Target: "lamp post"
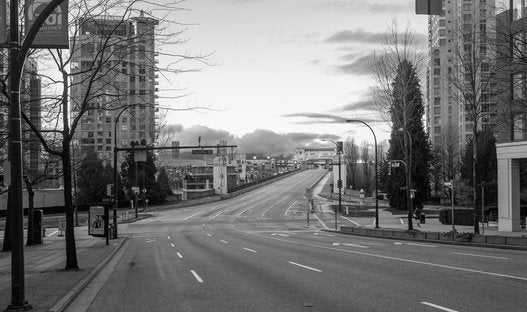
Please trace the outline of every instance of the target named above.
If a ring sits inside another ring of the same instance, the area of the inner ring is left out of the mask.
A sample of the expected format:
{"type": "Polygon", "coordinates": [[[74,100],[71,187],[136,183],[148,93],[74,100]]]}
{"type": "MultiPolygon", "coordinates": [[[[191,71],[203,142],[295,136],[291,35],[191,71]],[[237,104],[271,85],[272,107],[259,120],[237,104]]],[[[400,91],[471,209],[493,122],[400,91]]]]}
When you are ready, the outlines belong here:
{"type": "MultiPolygon", "coordinates": [[[[326,141],[331,142],[336,145],[338,157],[338,164],[339,168],[338,171],[338,180],[337,184],[339,189],[339,211],[342,211],[341,200],[342,187],[341,172],[341,160],[342,142],[336,142],[332,140],[326,139],[322,139],[322,141],[326,141]]],[[[335,211],[335,230],[337,230],[337,211],[335,211]]]]}
{"type": "Polygon", "coordinates": [[[113,175],[114,197],[115,204],[114,202],[113,217],[113,221],[115,229],[115,239],[118,235],[117,224],[117,219],[118,197],[118,181],[117,177],[118,173],[117,168],[117,155],[119,150],[117,146],[117,127],[119,119],[123,112],[124,112],[130,107],[126,107],[121,110],[117,116],[114,121],[114,153],[113,166],[114,171],[113,175]]]}
{"type": "Polygon", "coordinates": [[[406,166],[406,171],[407,177],[406,182],[407,194],[408,218],[409,230],[413,229],[412,221],[413,207],[413,200],[411,194],[411,188],[412,182],[411,178],[412,162],[412,139],[410,134],[408,130],[404,128],[399,128],[399,131],[403,132],[404,138],[404,149],[405,157],[408,163],[408,166],[406,166]],[[405,139],[408,138],[408,142],[407,139],[405,139]]]}
{"type": "Polygon", "coordinates": [[[375,147],[375,228],[379,228],[379,222],[378,201],[378,150],[377,141],[375,133],[371,127],[365,122],[361,120],[351,119],[345,121],[348,123],[351,123],[358,122],[363,124],[367,126],[373,134],[375,147]]]}

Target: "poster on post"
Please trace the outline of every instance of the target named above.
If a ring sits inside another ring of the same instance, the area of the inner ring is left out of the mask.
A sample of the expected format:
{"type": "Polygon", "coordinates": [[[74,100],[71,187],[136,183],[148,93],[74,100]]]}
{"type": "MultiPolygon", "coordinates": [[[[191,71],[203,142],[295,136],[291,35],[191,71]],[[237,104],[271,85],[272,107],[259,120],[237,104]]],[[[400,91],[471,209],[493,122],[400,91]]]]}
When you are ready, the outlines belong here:
{"type": "MultiPolygon", "coordinates": [[[[31,46],[33,48],[48,48],[65,49],[69,48],[68,21],[68,0],[64,0],[46,20],[40,29],[31,46]]],[[[27,0],[24,11],[25,19],[25,27],[26,35],[34,22],[40,14],[52,0],[27,0]]]]}
{"type": "Polygon", "coordinates": [[[104,207],[102,206],[90,206],[89,210],[89,214],[88,221],[89,225],[88,234],[93,236],[104,237],[105,235],[105,219],[106,221],[104,207]]]}

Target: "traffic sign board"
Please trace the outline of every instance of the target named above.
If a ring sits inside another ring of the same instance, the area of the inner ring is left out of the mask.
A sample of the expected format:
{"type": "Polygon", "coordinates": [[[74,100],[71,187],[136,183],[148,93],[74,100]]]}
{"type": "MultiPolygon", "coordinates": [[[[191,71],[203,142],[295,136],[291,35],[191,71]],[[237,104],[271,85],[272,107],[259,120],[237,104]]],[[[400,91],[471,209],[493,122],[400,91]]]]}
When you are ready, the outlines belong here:
{"type": "Polygon", "coordinates": [[[192,150],[192,154],[197,155],[195,154],[199,155],[208,154],[213,154],[213,151],[212,150],[208,150],[200,149],[198,150],[192,150]]]}

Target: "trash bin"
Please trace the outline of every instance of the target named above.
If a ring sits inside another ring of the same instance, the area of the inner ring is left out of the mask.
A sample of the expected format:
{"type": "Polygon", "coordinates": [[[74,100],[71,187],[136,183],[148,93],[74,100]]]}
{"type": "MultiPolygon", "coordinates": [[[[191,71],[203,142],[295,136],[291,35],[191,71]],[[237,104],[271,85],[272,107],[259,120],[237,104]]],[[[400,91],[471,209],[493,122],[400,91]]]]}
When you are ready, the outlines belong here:
{"type": "Polygon", "coordinates": [[[44,231],[43,222],[43,210],[39,209],[35,209],[34,211],[33,224],[33,231],[32,231],[34,243],[37,244],[42,244],[43,242],[44,231]]]}
{"type": "Polygon", "coordinates": [[[420,223],[425,224],[426,217],[424,213],[421,213],[420,218],[420,223]]]}

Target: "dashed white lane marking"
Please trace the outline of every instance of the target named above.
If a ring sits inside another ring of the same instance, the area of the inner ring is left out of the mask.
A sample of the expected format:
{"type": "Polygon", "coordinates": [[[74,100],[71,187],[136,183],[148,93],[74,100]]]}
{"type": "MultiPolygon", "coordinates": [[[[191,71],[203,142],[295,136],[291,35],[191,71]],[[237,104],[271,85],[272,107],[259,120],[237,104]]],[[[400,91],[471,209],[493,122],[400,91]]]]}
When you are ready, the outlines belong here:
{"type": "Polygon", "coordinates": [[[431,303],[425,302],[420,302],[423,304],[440,310],[450,312],[458,312],[458,311],[444,307],[442,307],[442,306],[431,303]]]}
{"type": "Polygon", "coordinates": [[[47,236],[52,236],[58,233],[58,230],[55,230],[55,231],[51,233],[46,235],[47,236]]]}
{"type": "Polygon", "coordinates": [[[207,236],[212,237],[212,235],[208,233],[206,233],[207,236]]]}
{"type": "Polygon", "coordinates": [[[177,251],[177,256],[180,258],[182,258],[182,255],[178,252],[177,251]]]}
{"type": "Polygon", "coordinates": [[[295,200],[286,210],[284,215],[287,216],[288,211],[297,203],[297,200],[295,200]]]}
{"type": "Polygon", "coordinates": [[[318,272],[322,272],[322,271],[315,268],[300,264],[295,262],[289,261],[288,262],[288,263],[310,270],[318,272]]]}
{"type": "Polygon", "coordinates": [[[507,260],[510,258],[494,256],[482,255],[474,254],[462,253],[454,252],[453,254],[469,256],[478,257],[482,257],[487,258],[498,259],[507,260]]]}
{"type": "Polygon", "coordinates": [[[403,218],[399,218],[400,223],[403,224],[404,224],[404,222],[403,218]]]}
{"type": "Polygon", "coordinates": [[[362,226],[360,224],[354,221],[353,220],[343,216],[341,217],[348,221],[358,226],[362,226]]]}
{"type": "Polygon", "coordinates": [[[220,212],[215,215],[208,220],[213,220],[214,219],[223,213],[223,212],[224,211],[220,212]]]}
{"type": "Polygon", "coordinates": [[[169,236],[166,237],[170,240],[172,238],[169,236]]]}
{"type": "Polygon", "coordinates": [[[257,253],[257,251],[255,250],[244,247],[243,248],[243,249],[249,251],[250,252],[257,253]]]}
{"type": "Polygon", "coordinates": [[[327,225],[315,214],[313,214],[314,217],[327,229],[328,229],[327,225]]]}
{"type": "Polygon", "coordinates": [[[148,239],[150,240],[145,240],[145,243],[150,243],[156,241],[156,239],[148,239]]]}
{"type": "Polygon", "coordinates": [[[171,245],[172,247],[176,247],[175,246],[172,242],[171,245]]]}
{"type": "Polygon", "coordinates": [[[226,244],[230,243],[224,240],[219,240],[223,243],[226,244]]]}
{"type": "Polygon", "coordinates": [[[193,275],[195,278],[199,283],[203,283],[203,281],[199,275],[193,270],[190,270],[193,275]]]}

